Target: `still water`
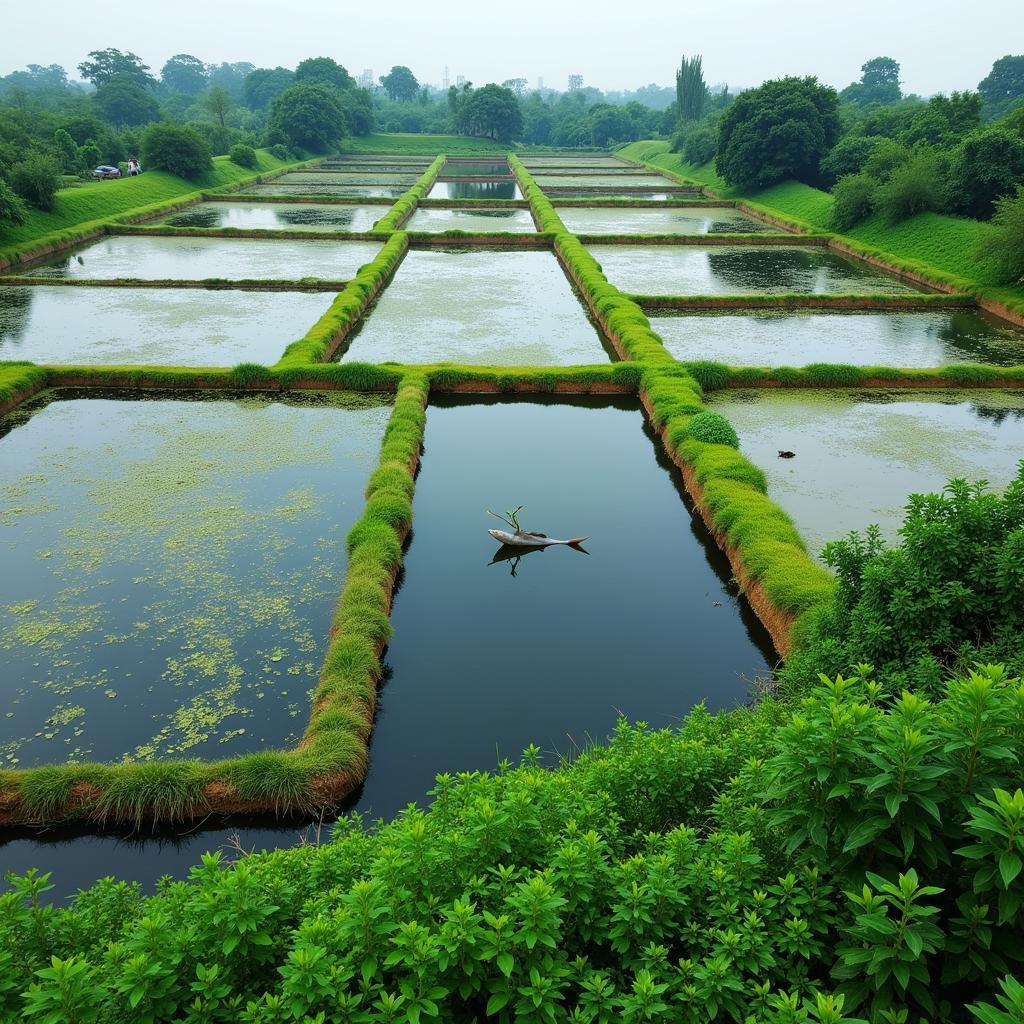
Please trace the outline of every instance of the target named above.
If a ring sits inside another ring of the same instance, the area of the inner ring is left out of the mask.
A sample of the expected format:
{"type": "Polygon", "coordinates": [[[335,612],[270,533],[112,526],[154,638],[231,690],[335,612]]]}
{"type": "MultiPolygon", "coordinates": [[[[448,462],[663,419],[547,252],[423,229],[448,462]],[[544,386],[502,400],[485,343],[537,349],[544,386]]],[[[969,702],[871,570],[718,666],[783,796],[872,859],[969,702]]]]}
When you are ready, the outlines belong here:
{"type": "Polygon", "coordinates": [[[171,215],[161,222],[172,226],[194,228],[221,228],[283,230],[365,232],[371,230],[375,222],[387,214],[389,207],[381,205],[318,204],[312,203],[252,203],[219,201],[199,204],[171,215]]]}

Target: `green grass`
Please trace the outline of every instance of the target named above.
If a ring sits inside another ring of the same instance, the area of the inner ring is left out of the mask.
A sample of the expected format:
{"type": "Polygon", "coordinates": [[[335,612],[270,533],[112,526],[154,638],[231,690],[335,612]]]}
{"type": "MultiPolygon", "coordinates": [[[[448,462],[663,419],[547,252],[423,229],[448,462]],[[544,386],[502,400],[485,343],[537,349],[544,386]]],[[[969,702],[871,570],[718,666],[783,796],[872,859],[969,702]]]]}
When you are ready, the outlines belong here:
{"type": "Polygon", "coordinates": [[[413,186],[399,198],[385,215],[373,225],[373,230],[381,232],[397,230],[413,214],[420,200],[428,195],[445,161],[445,155],[440,153],[413,186]]]}
{"type": "Polygon", "coordinates": [[[78,225],[109,218],[140,208],[190,195],[198,191],[219,189],[250,178],[255,174],[270,173],[285,166],[286,162],[278,160],[263,149],[257,152],[257,167],[253,169],[239,167],[224,156],[214,158],[213,170],[193,182],[162,171],[148,171],[137,177],[95,182],[57,191],[55,210],[48,212],[30,209],[24,224],[0,229],[0,248],[35,240],[45,235],[74,228],[78,225]]]}

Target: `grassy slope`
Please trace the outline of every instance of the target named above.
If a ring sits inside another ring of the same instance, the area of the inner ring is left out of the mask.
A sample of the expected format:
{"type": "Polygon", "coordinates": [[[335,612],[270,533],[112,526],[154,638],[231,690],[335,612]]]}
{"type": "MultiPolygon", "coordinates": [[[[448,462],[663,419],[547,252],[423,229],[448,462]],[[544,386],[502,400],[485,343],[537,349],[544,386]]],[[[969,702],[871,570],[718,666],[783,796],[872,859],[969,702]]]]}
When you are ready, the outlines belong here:
{"type": "Polygon", "coordinates": [[[0,247],[34,240],[52,232],[66,230],[80,224],[112,216],[154,203],[165,201],[203,189],[216,189],[262,172],[272,172],[284,164],[262,149],[258,153],[258,166],[252,169],[239,167],[224,156],[214,158],[214,169],[197,181],[189,181],[161,171],[149,171],[138,177],[95,182],[57,192],[55,209],[51,212],[31,210],[23,225],[0,231],[0,247]]]}
{"type": "MultiPolygon", "coordinates": [[[[925,212],[896,225],[888,225],[876,214],[847,232],[847,236],[872,248],[886,251],[903,258],[922,261],[944,271],[987,285],[992,284],[990,270],[974,258],[975,245],[993,230],[988,224],[970,219],[925,212]]],[[[745,197],[828,231],[833,198],[828,193],[797,182],[786,182],[745,197]]],[[[699,181],[726,196],[737,196],[737,192],[728,188],[714,172],[713,164],[696,167],[684,162],[680,155],[668,152],[668,142],[647,141],[631,144],[619,152],[627,159],[644,160],[699,181]]],[[[1007,296],[1024,299],[1024,288],[1003,289],[1007,296]]]]}
{"type": "Polygon", "coordinates": [[[503,154],[517,147],[511,144],[451,135],[403,134],[374,133],[367,136],[347,138],[342,144],[341,151],[347,153],[388,153],[414,155],[435,155],[442,153],[457,155],[483,153],[503,154]]]}

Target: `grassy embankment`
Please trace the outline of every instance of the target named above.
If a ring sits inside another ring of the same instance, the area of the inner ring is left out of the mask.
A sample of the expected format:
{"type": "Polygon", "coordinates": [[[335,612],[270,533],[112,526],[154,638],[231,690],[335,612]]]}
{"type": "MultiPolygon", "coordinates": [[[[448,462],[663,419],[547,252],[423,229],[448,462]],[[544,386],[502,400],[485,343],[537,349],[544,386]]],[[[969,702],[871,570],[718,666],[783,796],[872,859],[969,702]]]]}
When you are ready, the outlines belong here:
{"type": "Polygon", "coordinates": [[[345,139],[340,148],[341,153],[375,153],[428,155],[432,157],[440,153],[456,156],[468,154],[492,154],[503,157],[509,150],[518,148],[513,144],[496,142],[491,140],[453,135],[438,135],[395,133],[373,133],[363,137],[353,137],[345,139]]]}
{"type": "MultiPolygon", "coordinates": [[[[943,274],[965,279],[983,287],[990,297],[1016,304],[1024,303],[1024,287],[998,287],[991,266],[974,257],[977,244],[992,233],[991,225],[971,219],[933,213],[922,213],[894,225],[886,223],[880,215],[873,215],[842,235],[864,247],[933,268],[943,274]]],[[[626,159],[644,162],[696,181],[727,198],[744,198],[783,215],[803,222],[818,230],[829,231],[833,200],[829,193],[798,182],[785,182],[762,191],[743,195],[731,188],[715,173],[713,163],[697,166],[686,163],[680,154],[670,153],[668,142],[646,141],[631,144],[617,153],[626,159]]]]}
{"type": "Polygon", "coordinates": [[[214,158],[214,169],[193,182],[162,171],[149,171],[137,177],[87,183],[80,186],[57,191],[54,210],[49,212],[30,209],[24,224],[0,230],[0,252],[21,243],[37,241],[50,234],[73,229],[80,225],[110,218],[154,204],[188,196],[194,193],[222,188],[263,173],[273,173],[288,164],[272,156],[265,150],[258,150],[256,168],[243,168],[233,163],[225,156],[214,158]]]}

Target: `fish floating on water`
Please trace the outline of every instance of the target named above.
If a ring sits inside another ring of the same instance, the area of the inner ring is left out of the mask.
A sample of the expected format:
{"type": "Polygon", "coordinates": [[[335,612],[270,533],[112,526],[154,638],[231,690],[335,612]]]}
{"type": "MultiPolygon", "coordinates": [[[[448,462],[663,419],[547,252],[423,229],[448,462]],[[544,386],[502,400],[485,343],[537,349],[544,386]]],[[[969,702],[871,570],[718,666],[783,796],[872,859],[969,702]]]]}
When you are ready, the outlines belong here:
{"type": "Polygon", "coordinates": [[[561,545],[577,548],[588,538],[584,537],[573,538],[564,540],[547,537],[546,534],[519,530],[513,532],[495,529],[490,529],[486,531],[496,540],[503,544],[516,547],[539,548],[550,546],[561,545]]]}

